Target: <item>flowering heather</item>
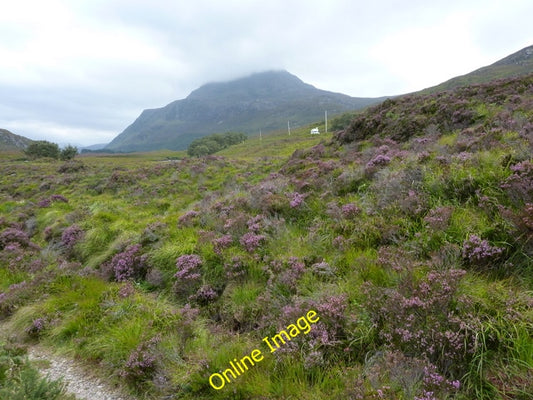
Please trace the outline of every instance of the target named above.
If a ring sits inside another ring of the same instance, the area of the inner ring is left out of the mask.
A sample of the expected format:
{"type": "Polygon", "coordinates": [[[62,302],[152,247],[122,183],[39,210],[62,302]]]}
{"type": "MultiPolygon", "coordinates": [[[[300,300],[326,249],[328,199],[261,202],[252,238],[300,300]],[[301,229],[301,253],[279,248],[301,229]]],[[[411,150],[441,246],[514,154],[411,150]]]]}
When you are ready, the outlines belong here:
{"type": "Polygon", "coordinates": [[[15,228],[8,228],[0,233],[0,250],[10,243],[17,243],[24,247],[29,247],[31,244],[29,237],[25,232],[19,229],[15,228]]]}
{"type": "Polygon", "coordinates": [[[490,263],[496,261],[503,252],[504,249],[490,245],[488,241],[483,239],[476,235],[470,235],[468,239],[463,244],[463,256],[470,264],[480,266],[489,266],[490,263]]]}
{"type": "Polygon", "coordinates": [[[425,151],[421,151],[423,152],[418,153],[418,161],[422,163],[428,161],[431,157],[431,156],[429,152],[424,150],[425,151]]]}
{"type": "Polygon", "coordinates": [[[140,343],[135,350],[131,352],[120,373],[121,376],[132,381],[137,384],[143,381],[151,379],[156,370],[157,361],[156,346],[161,340],[159,336],[156,336],[148,341],[140,343]]]}
{"type": "Polygon", "coordinates": [[[61,244],[69,251],[71,251],[76,243],[83,237],[84,233],[82,229],[78,225],[74,224],[64,230],[61,236],[61,244]]]}
{"type": "Polygon", "coordinates": [[[189,255],[183,255],[177,258],[176,265],[178,270],[174,277],[181,281],[195,281],[199,279],[201,275],[199,269],[203,262],[200,256],[193,254],[189,255]]]}
{"type": "Polygon", "coordinates": [[[276,260],[272,261],[269,266],[270,274],[269,284],[273,284],[275,282],[279,283],[292,292],[296,292],[298,280],[301,278],[305,271],[305,264],[295,257],[291,257],[288,261],[285,266],[280,261],[276,260]]]}
{"type": "Polygon", "coordinates": [[[39,208],[46,208],[50,206],[51,204],[51,200],[48,198],[44,198],[39,201],[37,205],[38,205],[39,208]]]}
{"type": "Polygon", "coordinates": [[[445,207],[440,207],[430,210],[424,219],[430,229],[434,231],[442,231],[447,229],[453,212],[453,207],[449,206],[443,206],[445,207]]]}
{"type": "Polygon", "coordinates": [[[206,305],[214,301],[218,298],[218,294],[211,285],[202,285],[195,294],[189,297],[189,300],[195,301],[201,305],[206,305]]]}
{"type": "Polygon", "coordinates": [[[50,198],[51,201],[54,202],[59,202],[68,203],[68,199],[62,195],[58,194],[53,194],[50,198]]]}
{"type": "Polygon", "coordinates": [[[130,281],[126,281],[120,288],[118,294],[120,298],[126,298],[131,296],[135,293],[135,289],[133,285],[130,281]]]}
{"type": "Polygon", "coordinates": [[[242,260],[238,257],[233,257],[231,261],[224,264],[224,269],[226,273],[226,277],[229,279],[241,279],[246,275],[247,271],[246,267],[242,260]]]}
{"type": "Polygon", "coordinates": [[[263,226],[264,216],[260,214],[259,214],[252,218],[251,218],[247,221],[247,225],[250,232],[257,233],[261,230],[262,226],[263,226]]]}
{"type": "Polygon", "coordinates": [[[341,208],[341,211],[344,217],[349,219],[353,218],[358,215],[361,211],[359,207],[358,207],[353,203],[346,203],[348,204],[344,204],[341,208]]]}
{"type": "Polygon", "coordinates": [[[34,320],[33,320],[31,324],[26,330],[26,332],[30,337],[37,338],[45,328],[47,323],[47,321],[43,318],[38,318],[34,320]]]}
{"type": "Polygon", "coordinates": [[[463,373],[475,348],[474,332],[476,321],[472,316],[460,317],[456,309],[458,284],[466,272],[462,270],[449,270],[441,272],[431,271],[422,281],[415,283],[412,277],[407,276],[397,289],[379,289],[372,291],[366,291],[367,299],[366,308],[370,310],[379,329],[379,335],[387,347],[427,359],[444,370],[452,368],[459,375],[463,373]]]}
{"type": "Polygon", "coordinates": [[[190,226],[193,224],[194,220],[199,214],[199,212],[194,210],[190,210],[185,213],[178,218],[178,225],[181,226],[190,226]]]}
{"type": "Polygon", "coordinates": [[[23,281],[19,283],[12,284],[8,287],[8,291],[15,291],[23,289],[27,287],[28,285],[29,284],[25,281],[23,281]]]}
{"type": "Polygon", "coordinates": [[[184,322],[188,324],[192,324],[200,314],[200,309],[198,308],[193,307],[188,303],[186,303],[185,306],[180,309],[180,312],[183,318],[184,322]]]}
{"type": "Polygon", "coordinates": [[[516,204],[522,204],[526,202],[530,202],[533,197],[533,163],[529,161],[524,161],[511,166],[510,168],[513,173],[502,183],[501,187],[505,189],[512,201],[516,204]]]}
{"type": "Polygon", "coordinates": [[[305,197],[304,195],[296,192],[294,192],[293,194],[292,192],[291,198],[289,204],[291,208],[298,208],[303,204],[305,197]]]}
{"type": "Polygon", "coordinates": [[[306,366],[306,368],[317,367],[323,366],[325,363],[324,356],[322,352],[318,350],[313,350],[307,354],[304,358],[304,362],[306,366]]]}
{"type": "Polygon", "coordinates": [[[316,305],[317,311],[320,316],[323,317],[323,321],[331,328],[330,331],[338,334],[341,332],[342,328],[346,322],[345,312],[348,305],[347,300],[348,300],[348,296],[344,294],[338,295],[331,295],[324,298],[316,305]]]}
{"type": "Polygon", "coordinates": [[[215,254],[220,255],[221,255],[223,249],[227,248],[233,243],[233,239],[231,235],[228,234],[216,239],[212,241],[214,249],[215,254]]]}
{"type": "Polygon", "coordinates": [[[459,161],[463,163],[472,159],[473,155],[472,153],[468,152],[462,152],[453,157],[455,158],[459,161]]]}
{"type": "Polygon", "coordinates": [[[110,262],[110,267],[114,274],[116,281],[121,282],[140,277],[145,273],[145,258],[139,254],[141,246],[137,244],[128,246],[124,251],[115,255],[110,262]]]}
{"type": "Polygon", "coordinates": [[[379,154],[378,154],[369,161],[366,165],[367,168],[373,168],[379,166],[383,166],[387,165],[391,162],[391,158],[385,155],[379,154]]]}
{"type": "Polygon", "coordinates": [[[322,262],[316,263],[311,266],[311,269],[314,274],[319,277],[323,279],[334,278],[335,276],[336,271],[334,267],[330,266],[327,262],[323,261],[322,262]]]}
{"type": "Polygon", "coordinates": [[[529,230],[533,231],[533,203],[527,203],[522,213],[523,215],[521,221],[529,230]]]}
{"type": "Polygon", "coordinates": [[[246,232],[240,239],[240,244],[250,253],[254,252],[261,244],[263,242],[266,240],[266,236],[262,235],[259,235],[252,232],[246,232]]]}

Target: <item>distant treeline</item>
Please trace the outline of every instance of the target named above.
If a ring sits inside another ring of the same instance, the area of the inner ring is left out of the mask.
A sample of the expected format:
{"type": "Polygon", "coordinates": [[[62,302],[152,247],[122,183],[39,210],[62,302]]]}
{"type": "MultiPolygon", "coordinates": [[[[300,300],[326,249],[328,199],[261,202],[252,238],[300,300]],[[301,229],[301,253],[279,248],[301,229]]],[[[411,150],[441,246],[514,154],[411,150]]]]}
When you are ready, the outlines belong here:
{"type": "Polygon", "coordinates": [[[196,139],[189,145],[187,152],[189,156],[194,156],[198,157],[215,153],[232,145],[240,143],[247,139],[247,135],[243,133],[232,132],[228,132],[222,134],[218,133],[196,139]]]}

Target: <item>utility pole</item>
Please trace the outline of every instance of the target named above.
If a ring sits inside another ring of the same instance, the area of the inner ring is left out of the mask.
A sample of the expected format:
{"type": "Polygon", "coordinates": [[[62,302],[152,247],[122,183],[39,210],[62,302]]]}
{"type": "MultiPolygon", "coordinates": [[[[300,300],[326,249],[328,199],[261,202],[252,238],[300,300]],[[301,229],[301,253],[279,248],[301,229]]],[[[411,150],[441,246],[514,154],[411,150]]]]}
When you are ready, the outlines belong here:
{"type": "Polygon", "coordinates": [[[327,109],[325,112],[325,133],[329,132],[328,131],[327,115],[327,109]]]}
{"type": "Polygon", "coordinates": [[[288,121],[288,133],[289,137],[291,134],[290,125],[290,121],[288,121]]]}
{"type": "Polygon", "coordinates": [[[262,133],[260,129],[260,141],[262,141],[262,133]]]}

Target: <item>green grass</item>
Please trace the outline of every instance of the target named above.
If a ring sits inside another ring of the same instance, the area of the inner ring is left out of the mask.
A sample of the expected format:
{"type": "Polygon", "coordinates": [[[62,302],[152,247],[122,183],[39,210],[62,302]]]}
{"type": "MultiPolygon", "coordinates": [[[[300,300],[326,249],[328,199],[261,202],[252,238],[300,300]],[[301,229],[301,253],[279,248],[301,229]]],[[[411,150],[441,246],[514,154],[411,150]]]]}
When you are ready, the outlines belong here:
{"type": "Polygon", "coordinates": [[[248,138],[244,143],[235,145],[216,153],[227,157],[238,158],[253,159],[262,157],[287,158],[296,150],[313,146],[331,139],[331,133],[324,133],[324,126],[319,124],[322,133],[319,135],[310,135],[310,129],[316,125],[291,130],[291,135],[289,136],[288,131],[282,132],[275,132],[264,134],[260,137],[258,135],[248,138]]]}
{"type": "Polygon", "coordinates": [[[192,159],[174,152],[114,155],[84,155],[76,158],[85,168],[59,172],[62,163],[40,161],[23,164],[12,157],[0,158],[0,237],[9,228],[21,229],[29,236],[19,246],[0,244],[0,307],[4,329],[20,343],[39,343],[84,360],[103,376],[126,387],[140,399],[166,398],[187,399],[295,399],[379,398],[378,389],[391,398],[412,399],[423,394],[424,383],[412,365],[432,361],[442,376],[462,383],[456,395],[447,387],[432,388],[440,398],[485,399],[526,398],[533,359],[531,300],[532,257],[526,192],[529,177],[518,176],[510,167],[521,161],[532,161],[526,150],[531,140],[514,127],[533,116],[523,105],[531,101],[530,94],[512,89],[500,96],[503,106],[475,99],[466,101],[452,97],[397,100],[388,121],[378,107],[357,115],[376,123],[386,121],[383,132],[359,142],[341,144],[331,135],[310,136],[309,127],[255,137],[208,158],[192,159]],[[219,392],[209,386],[208,376],[257,347],[267,350],[261,341],[314,307],[322,322],[282,351],[268,357],[219,392]],[[457,127],[448,121],[426,137],[423,129],[399,144],[386,139],[409,122],[423,102],[427,107],[459,105],[474,116],[471,127],[457,127]],[[465,242],[473,234],[503,252],[478,261],[462,250],[465,242]],[[124,262],[137,273],[127,282],[116,282],[117,255],[136,243],[139,253],[124,262]],[[197,255],[203,262],[179,280],[177,260],[182,255],[197,255]],[[459,353],[450,356],[457,365],[447,365],[440,354],[424,354],[425,343],[459,353]],[[63,231],[76,223],[84,233],[71,248],[62,240],[63,231]],[[55,194],[66,196],[68,203],[54,202],[47,208],[37,204],[55,194]],[[416,346],[385,335],[421,335],[416,346]],[[392,160],[372,169],[367,163],[381,153],[392,160]],[[449,220],[439,220],[433,213],[444,207],[450,208],[449,220]],[[458,279],[458,288],[446,277],[459,269],[466,271],[458,279]],[[257,249],[244,245],[256,235],[263,235],[257,249]],[[462,342],[451,347],[446,339],[463,332],[462,342]],[[306,197],[302,205],[289,204],[296,192],[306,197]],[[349,216],[343,206],[353,203],[360,210],[349,216]],[[395,315],[407,315],[405,324],[393,325],[395,315]],[[510,114],[518,119],[511,130],[505,127],[510,114]],[[511,94],[522,93],[520,102],[507,101],[511,94]],[[219,238],[232,239],[217,248],[219,238]],[[199,214],[184,219],[191,210],[199,214]],[[393,359],[400,354],[409,361],[393,359]]]}

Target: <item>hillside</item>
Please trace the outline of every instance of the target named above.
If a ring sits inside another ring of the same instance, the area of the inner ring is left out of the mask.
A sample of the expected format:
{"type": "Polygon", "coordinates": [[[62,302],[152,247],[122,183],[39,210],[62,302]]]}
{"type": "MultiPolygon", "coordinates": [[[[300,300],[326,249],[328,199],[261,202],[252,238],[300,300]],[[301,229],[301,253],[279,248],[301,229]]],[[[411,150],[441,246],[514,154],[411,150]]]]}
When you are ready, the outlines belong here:
{"type": "MultiPolygon", "coordinates": [[[[344,131],[312,138],[306,129],[248,140],[218,155],[169,161],[154,155],[86,156],[69,163],[0,161],[0,327],[11,340],[0,340],[0,353],[8,366],[33,342],[88,363],[96,374],[126,388],[137,399],[223,400],[228,398],[273,400],[286,399],[527,400],[533,391],[533,96],[533,74],[431,94],[417,94],[389,100],[361,112],[344,131]]],[[[0,375],[0,386],[12,369],[0,375]]]]}
{"type": "Polygon", "coordinates": [[[358,109],[383,99],[355,98],[344,95],[317,89],[285,71],[271,71],[228,82],[209,83],[192,92],[186,99],[175,101],[162,108],[143,111],[139,117],[107,146],[108,149],[124,151],[145,151],[165,148],[170,149],[184,149],[196,138],[214,133],[221,133],[230,131],[251,134],[273,131],[286,127],[289,120],[294,127],[304,125],[322,119],[326,110],[332,115],[349,110],[358,109]]]}
{"type": "Polygon", "coordinates": [[[450,89],[468,85],[486,83],[498,79],[515,77],[528,75],[533,73],[533,45],[525,48],[502,59],[488,66],[483,67],[465,75],[453,78],[436,86],[424,90],[423,92],[430,93],[435,93],[450,89]]]}
{"type": "Polygon", "coordinates": [[[22,136],[14,134],[9,131],[4,129],[0,129],[0,151],[4,151],[23,150],[32,142],[32,140],[22,136]]]}

